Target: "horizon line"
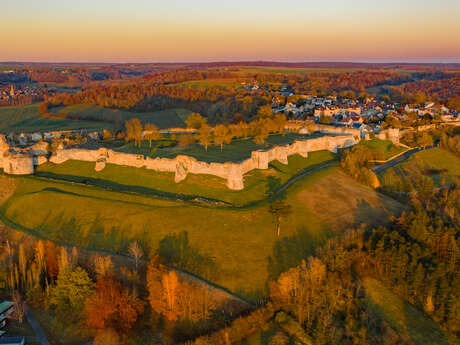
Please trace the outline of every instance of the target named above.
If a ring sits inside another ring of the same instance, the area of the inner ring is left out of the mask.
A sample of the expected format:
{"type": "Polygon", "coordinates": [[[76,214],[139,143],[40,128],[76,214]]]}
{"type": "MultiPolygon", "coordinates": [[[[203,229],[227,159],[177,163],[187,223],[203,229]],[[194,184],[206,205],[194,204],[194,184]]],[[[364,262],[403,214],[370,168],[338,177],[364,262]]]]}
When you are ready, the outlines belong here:
{"type": "Polygon", "coordinates": [[[435,60],[425,59],[397,60],[343,60],[290,60],[286,61],[280,60],[261,59],[249,60],[244,59],[240,60],[217,60],[175,61],[152,61],[148,62],[124,61],[52,61],[46,60],[40,61],[14,60],[0,61],[0,64],[10,65],[17,64],[25,65],[30,64],[70,64],[74,65],[83,64],[103,64],[107,65],[122,64],[133,64],[146,65],[150,64],[165,65],[176,65],[183,64],[187,65],[202,64],[253,64],[260,63],[289,64],[326,64],[330,63],[353,64],[383,65],[388,64],[407,64],[428,65],[432,64],[447,65],[457,64],[460,65],[460,58],[456,58],[452,59],[435,60]]]}

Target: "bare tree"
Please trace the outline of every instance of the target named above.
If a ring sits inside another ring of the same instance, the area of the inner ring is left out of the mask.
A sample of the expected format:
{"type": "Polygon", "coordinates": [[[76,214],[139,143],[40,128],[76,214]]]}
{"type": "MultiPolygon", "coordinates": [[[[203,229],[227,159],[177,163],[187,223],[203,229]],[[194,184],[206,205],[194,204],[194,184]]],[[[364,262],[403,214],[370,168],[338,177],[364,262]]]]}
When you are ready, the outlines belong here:
{"type": "Polygon", "coordinates": [[[144,138],[149,141],[149,146],[151,149],[152,145],[152,141],[158,140],[161,139],[161,135],[157,127],[153,124],[149,124],[151,123],[147,124],[146,123],[144,130],[144,138]]]}
{"type": "Polygon", "coordinates": [[[108,256],[101,256],[96,254],[93,258],[94,270],[99,277],[103,277],[107,275],[113,268],[113,264],[111,258],[108,256]]]}
{"type": "Polygon", "coordinates": [[[139,260],[144,254],[142,249],[138,243],[137,241],[133,241],[129,247],[129,252],[133,257],[135,260],[136,269],[137,269],[139,260]]]}

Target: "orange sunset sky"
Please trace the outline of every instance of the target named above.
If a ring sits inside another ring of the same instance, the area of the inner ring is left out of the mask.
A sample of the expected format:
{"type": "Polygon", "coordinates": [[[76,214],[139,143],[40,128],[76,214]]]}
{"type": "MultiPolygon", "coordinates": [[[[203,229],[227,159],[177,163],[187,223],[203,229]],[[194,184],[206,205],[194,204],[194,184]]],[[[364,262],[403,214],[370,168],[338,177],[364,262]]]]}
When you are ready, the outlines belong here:
{"type": "Polygon", "coordinates": [[[167,1],[132,0],[128,1],[90,0],[69,1],[65,0],[2,0],[1,5],[0,31],[3,35],[0,41],[0,61],[96,62],[157,62],[235,60],[269,60],[292,61],[324,60],[385,61],[439,61],[460,62],[460,0],[431,0],[343,1],[339,0],[309,1],[262,1],[238,0],[223,2],[206,0],[186,1],[173,0],[167,1]]]}

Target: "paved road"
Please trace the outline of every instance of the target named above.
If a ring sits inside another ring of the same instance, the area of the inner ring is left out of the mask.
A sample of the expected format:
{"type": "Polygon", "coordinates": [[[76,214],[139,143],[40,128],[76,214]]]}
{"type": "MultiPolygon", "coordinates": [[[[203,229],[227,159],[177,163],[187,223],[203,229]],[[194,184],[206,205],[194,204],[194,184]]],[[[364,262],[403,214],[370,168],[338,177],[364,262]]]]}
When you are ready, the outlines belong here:
{"type": "Polygon", "coordinates": [[[25,315],[29,323],[34,331],[36,335],[36,336],[42,345],[51,345],[48,340],[43,330],[38,322],[32,313],[28,308],[26,308],[25,313],[25,315]]]}
{"type": "Polygon", "coordinates": [[[372,167],[373,172],[377,174],[407,159],[412,155],[420,151],[430,149],[435,147],[437,146],[429,146],[429,147],[422,148],[424,147],[419,147],[412,150],[410,150],[406,152],[402,155],[384,164],[372,167]]]}

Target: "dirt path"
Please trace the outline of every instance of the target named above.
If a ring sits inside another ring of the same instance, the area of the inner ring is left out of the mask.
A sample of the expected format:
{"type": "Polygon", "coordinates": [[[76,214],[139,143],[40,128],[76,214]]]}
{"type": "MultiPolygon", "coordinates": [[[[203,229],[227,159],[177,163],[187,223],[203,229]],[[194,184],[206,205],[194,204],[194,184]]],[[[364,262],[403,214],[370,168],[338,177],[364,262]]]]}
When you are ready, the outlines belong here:
{"type": "Polygon", "coordinates": [[[394,166],[399,163],[406,160],[412,155],[420,151],[430,149],[437,147],[435,144],[434,146],[424,147],[418,147],[413,149],[406,152],[402,155],[384,164],[372,167],[373,172],[377,174],[389,168],[394,166]]]}

